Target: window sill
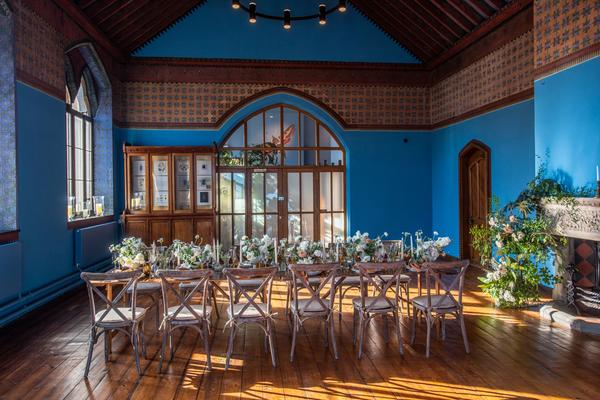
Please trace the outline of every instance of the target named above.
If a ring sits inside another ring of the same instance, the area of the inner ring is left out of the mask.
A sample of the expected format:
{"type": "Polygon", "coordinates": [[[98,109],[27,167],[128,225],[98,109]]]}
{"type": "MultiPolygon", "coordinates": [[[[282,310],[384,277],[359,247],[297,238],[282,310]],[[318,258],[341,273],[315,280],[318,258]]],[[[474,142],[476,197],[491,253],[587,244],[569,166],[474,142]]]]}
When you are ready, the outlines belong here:
{"type": "Polygon", "coordinates": [[[94,217],[83,219],[76,220],[67,222],[67,229],[79,229],[97,225],[103,224],[114,220],[114,215],[108,215],[106,216],[98,217],[94,217]]]}
{"type": "Polygon", "coordinates": [[[18,241],[19,237],[19,230],[14,230],[16,231],[12,231],[0,232],[0,244],[5,244],[12,243],[18,241]]]}

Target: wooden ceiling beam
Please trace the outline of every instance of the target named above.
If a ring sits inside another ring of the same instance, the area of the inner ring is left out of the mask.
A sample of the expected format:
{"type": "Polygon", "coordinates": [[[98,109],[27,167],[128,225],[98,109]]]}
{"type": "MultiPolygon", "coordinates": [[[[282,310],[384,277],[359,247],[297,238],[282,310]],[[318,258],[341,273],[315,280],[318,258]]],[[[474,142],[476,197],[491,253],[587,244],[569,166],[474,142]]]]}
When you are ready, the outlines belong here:
{"type": "Polygon", "coordinates": [[[125,1],[120,1],[120,4],[105,10],[96,15],[95,20],[98,25],[102,25],[106,21],[115,15],[119,14],[133,3],[136,0],[127,0],[125,1]]]}
{"type": "Polygon", "coordinates": [[[56,5],[60,8],[78,25],[99,45],[103,47],[107,52],[120,61],[124,61],[126,57],[120,49],[108,38],[104,32],[100,30],[78,6],[72,0],[53,0],[56,5]]]}
{"type": "Polygon", "coordinates": [[[448,18],[454,22],[456,24],[466,33],[470,32],[472,30],[473,26],[469,27],[467,26],[462,22],[449,10],[442,4],[441,5],[440,0],[431,0],[431,4],[432,4],[448,18]]]}
{"type": "Polygon", "coordinates": [[[497,11],[503,7],[504,5],[504,1],[502,0],[484,0],[486,4],[490,7],[495,11],[497,11]]]}
{"type": "Polygon", "coordinates": [[[79,7],[84,10],[95,3],[98,0],[89,0],[84,2],[82,1],[79,5],[79,7]]]}
{"type": "Polygon", "coordinates": [[[449,34],[442,29],[440,29],[426,17],[416,12],[412,5],[408,2],[404,2],[402,5],[406,8],[406,13],[407,11],[408,18],[413,18],[418,20],[422,23],[426,25],[430,29],[436,33],[442,40],[449,44],[453,44],[454,42],[453,38],[449,37],[453,34],[451,32],[449,34]]]}
{"type": "MultiPolygon", "coordinates": [[[[120,31],[124,29],[129,25],[124,22],[133,23],[139,19],[141,15],[146,14],[138,12],[146,7],[152,0],[136,0],[134,4],[126,10],[120,13],[117,18],[113,18],[109,23],[108,19],[103,25],[105,27],[105,31],[110,32],[112,36],[116,36],[120,31]]],[[[146,9],[146,13],[150,11],[150,9],[146,9]]]]}
{"type": "Polygon", "coordinates": [[[109,9],[116,3],[120,1],[121,0],[103,0],[95,3],[87,9],[86,8],[85,12],[90,18],[91,19],[95,21],[98,14],[102,12],[104,10],[109,9]]]}
{"type": "Polygon", "coordinates": [[[438,24],[450,33],[453,37],[453,41],[460,38],[462,35],[460,28],[450,26],[452,22],[448,20],[446,16],[441,13],[437,8],[431,8],[427,6],[427,3],[423,3],[419,1],[415,0],[407,0],[405,4],[409,7],[414,7],[416,13],[425,11],[424,12],[431,16],[435,21],[438,24]],[[419,11],[419,9],[422,10],[424,11],[419,11]]]}
{"type": "Polygon", "coordinates": [[[406,8],[403,8],[403,4],[390,3],[389,7],[391,12],[386,12],[387,15],[397,16],[401,25],[404,25],[425,36],[438,45],[442,51],[448,47],[448,42],[445,42],[443,37],[441,37],[434,32],[427,30],[424,26],[426,24],[420,16],[408,16],[406,8]]]}
{"type": "Polygon", "coordinates": [[[462,0],[467,4],[473,9],[482,17],[487,20],[491,15],[483,6],[475,1],[471,0],[462,0]]]}
{"type": "Polygon", "coordinates": [[[483,19],[482,17],[471,8],[467,6],[460,0],[448,0],[448,3],[465,18],[474,25],[478,25],[483,19]]]}
{"type": "Polygon", "coordinates": [[[406,30],[400,29],[380,14],[377,9],[370,1],[354,0],[353,1],[354,6],[398,42],[423,61],[428,60],[436,54],[436,50],[431,47],[431,45],[422,39],[416,36],[411,32],[407,32],[406,30]]]}
{"type": "Polygon", "coordinates": [[[164,30],[171,24],[184,15],[194,7],[205,0],[189,0],[185,1],[181,1],[178,5],[171,8],[168,13],[162,13],[161,16],[150,23],[145,24],[122,37],[121,43],[123,43],[123,47],[127,53],[130,53],[164,30]]]}

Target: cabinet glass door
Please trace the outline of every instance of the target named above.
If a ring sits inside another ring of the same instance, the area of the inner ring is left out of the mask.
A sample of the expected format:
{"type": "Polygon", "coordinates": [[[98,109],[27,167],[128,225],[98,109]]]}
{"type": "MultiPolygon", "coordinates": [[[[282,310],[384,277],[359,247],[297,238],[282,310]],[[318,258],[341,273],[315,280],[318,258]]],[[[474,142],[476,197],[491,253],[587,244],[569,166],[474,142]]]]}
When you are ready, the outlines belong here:
{"type": "Polygon", "coordinates": [[[192,206],[191,197],[191,172],[192,158],[188,155],[175,155],[174,158],[175,193],[175,201],[174,205],[175,211],[191,211],[192,206]]]}
{"type": "Polygon", "coordinates": [[[345,231],[344,180],[344,174],[341,172],[321,172],[319,177],[320,185],[319,191],[320,195],[319,203],[320,209],[320,233],[321,239],[330,244],[336,236],[344,236],[345,231]]]}
{"type": "Polygon", "coordinates": [[[146,157],[142,156],[131,156],[130,159],[130,194],[131,192],[129,208],[133,211],[146,211],[147,209],[147,164],[146,157]]]}
{"type": "Polygon", "coordinates": [[[195,160],[196,168],[196,184],[195,188],[196,194],[196,209],[211,209],[213,204],[212,199],[213,188],[212,175],[212,157],[209,155],[197,155],[195,160]]]}
{"type": "Polygon", "coordinates": [[[151,157],[152,163],[152,181],[153,185],[152,198],[152,211],[165,211],[169,210],[169,157],[166,155],[162,156],[154,155],[151,157]]]}

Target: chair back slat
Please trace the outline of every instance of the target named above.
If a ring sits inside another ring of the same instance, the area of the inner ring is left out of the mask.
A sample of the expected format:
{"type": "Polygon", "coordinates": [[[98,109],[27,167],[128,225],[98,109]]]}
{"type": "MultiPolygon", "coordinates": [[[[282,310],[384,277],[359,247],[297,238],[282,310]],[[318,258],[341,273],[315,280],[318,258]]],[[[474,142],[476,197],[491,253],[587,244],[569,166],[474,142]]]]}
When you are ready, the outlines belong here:
{"type": "Polygon", "coordinates": [[[303,310],[308,310],[311,304],[316,303],[320,305],[323,310],[331,311],[335,298],[335,279],[338,274],[340,266],[336,263],[329,263],[327,264],[314,264],[310,265],[302,264],[291,264],[289,268],[292,274],[293,300],[295,304],[296,310],[299,310],[298,299],[299,301],[299,291],[304,289],[308,291],[311,296],[303,310]],[[312,272],[326,273],[315,290],[309,281],[308,274],[312,272]],[[328,296],[322,296],[321,293],[328,284],[329,286],[328,304],[325,304],[322,300],[328,296]],[[298,283],[302,284],[299,287],[298,283]]]}
{"type": "Polygon", "coordinates": [[[197,320],[207,319],[207,311],[206,307],[207,297],[207,289],[212,274],[211,270],[205,269],[203,270],[159,270],[157,273],[161,280],[163,304],[165,318],[176,319],[179,314],[185,309],[197,320]],[[194,295],[199,292],[201,293],[202,315],[198,314],[196,309],[192,306],[192,302],[194,295]],[[169,314],[169,295],[172,295],[176,300],[176,306],[178,306],[174,313],[169,314]],[[180,286],[183,283],[192,283],[193,285],[190,290],[187,290],[185,296],[181,295],[180,286]]]}
{"type": "Polygon", "coordinates": [[[250,308],[254,309],[261,317],[268,318],[271,314],[271,297],[273,280],[277,271],[277,267],[270,267],[266,268],[227,268],[222,271],[227,279],[229,290],[229,302],[230,312],[233,317],[244,317],[244,313],[250,308]],[[235,296],[233,295],[234,291],[238,291],[247,301],[242,307],[238,314],[234,314],[234,308],[235,296]],[[266,300],[267,308],[266,314],[261,307],[257,304],[256,300],[266,287],[267,291],[267,298],[266,300]],[[256,279],[261,281],[261,284],[255,289],[244,288],[240,283],[241,280],[249,280],[256,279]],[[250,291],[255,291],[250,297],[250,291]]]}
{"type": "Polygon", "coordinates": [[[443,306],[446,300],[450,300],[456,308],[462,308],[462,300],[464,289],[464,282],[467,269],[470,264],[470,260],[459,260],[455,261],[443,261],[424,263],[423,268],[426,272],[427,309],[443,306]],[[432,302],[431,285],[432,281],[440,288],[441,296],[432,302]],[[457,292],[457,298],[452,294],[452,290],[457,292]]]}
{"type": "MultiPolygon", "coordinates": [[[[132,271],[128,272],[102,273],[81,272],[81,278],[86,284],[90,303],[92,324],[95,325],[103,322],[112,310],[118,316],[121,321],[116,322],[129,323],[130,319],[119,310],[118,304],[125,295],[130,287],[132,288],[130,305],[132,312],[131,317],[132,321],[136,319],[136,307],[137,285],[138,281],[142,275],[142,271],[132,271]],[[111,285],[115,286],[122,285],[122,289],[111,299],[98,288],[101,286],[106,286],[111,285]],[[104,312],[96,319],[96,310],[103,305],[107,306],[104,312]]],[[[110,322],[115,324],[115,321],[110,322]]]]}
{"type": "Polygon", "coordinates": [[[369,312],[378,307],[380,300],[385,300],[391,309],[396,305],[387,297],[387,293],[391,288],[395,294],[399,293],[400,279],[400,275],[404,269],[405,265],[403,261],[388,263],[357,263],[357,267],[359,271],[360,283],[361,305],[362,310],[369,312]],[[367,306],[366,300],[369,285],[374,288],[374,298],[367,306]],[[377,275],[384,273],[391,274],[391,278],[385,280],[379,279],[375,279],[377,275]],[[395,287],[392,289],[392,284],[395,287]]]}

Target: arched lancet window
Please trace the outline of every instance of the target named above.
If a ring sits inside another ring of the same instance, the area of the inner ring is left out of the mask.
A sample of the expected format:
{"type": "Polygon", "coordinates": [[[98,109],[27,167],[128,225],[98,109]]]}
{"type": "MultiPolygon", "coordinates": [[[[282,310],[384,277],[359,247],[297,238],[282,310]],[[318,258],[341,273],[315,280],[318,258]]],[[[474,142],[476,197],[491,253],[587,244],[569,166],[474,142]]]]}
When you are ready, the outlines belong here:
{"type": "Polygon", "coordinates": [[[66,113],[67,189],[69,199],[67,211],[69,220],[91,217],[96,212],[92,208],[92,198],[94,194],[94,136],[93,121],[90,104],[89,93],[86,81],[82,78],[75,96],[72,100],[67,87],[66,94],[66,113]]]}
{"type": "Polygon", "coordinates": [[[241,236],[246,235],[257,237],[266,234],[272,237],[289,238],[297,236],[329,242],[337,235],[346,235],[345,174],[345,151],[335,135],[321,122],[308,113],[287,105],[276,105],[252,114],[234,128],[221,144],[218,157],[218,214],[219,237],[225,248],[237,243],[241,236]]]}

